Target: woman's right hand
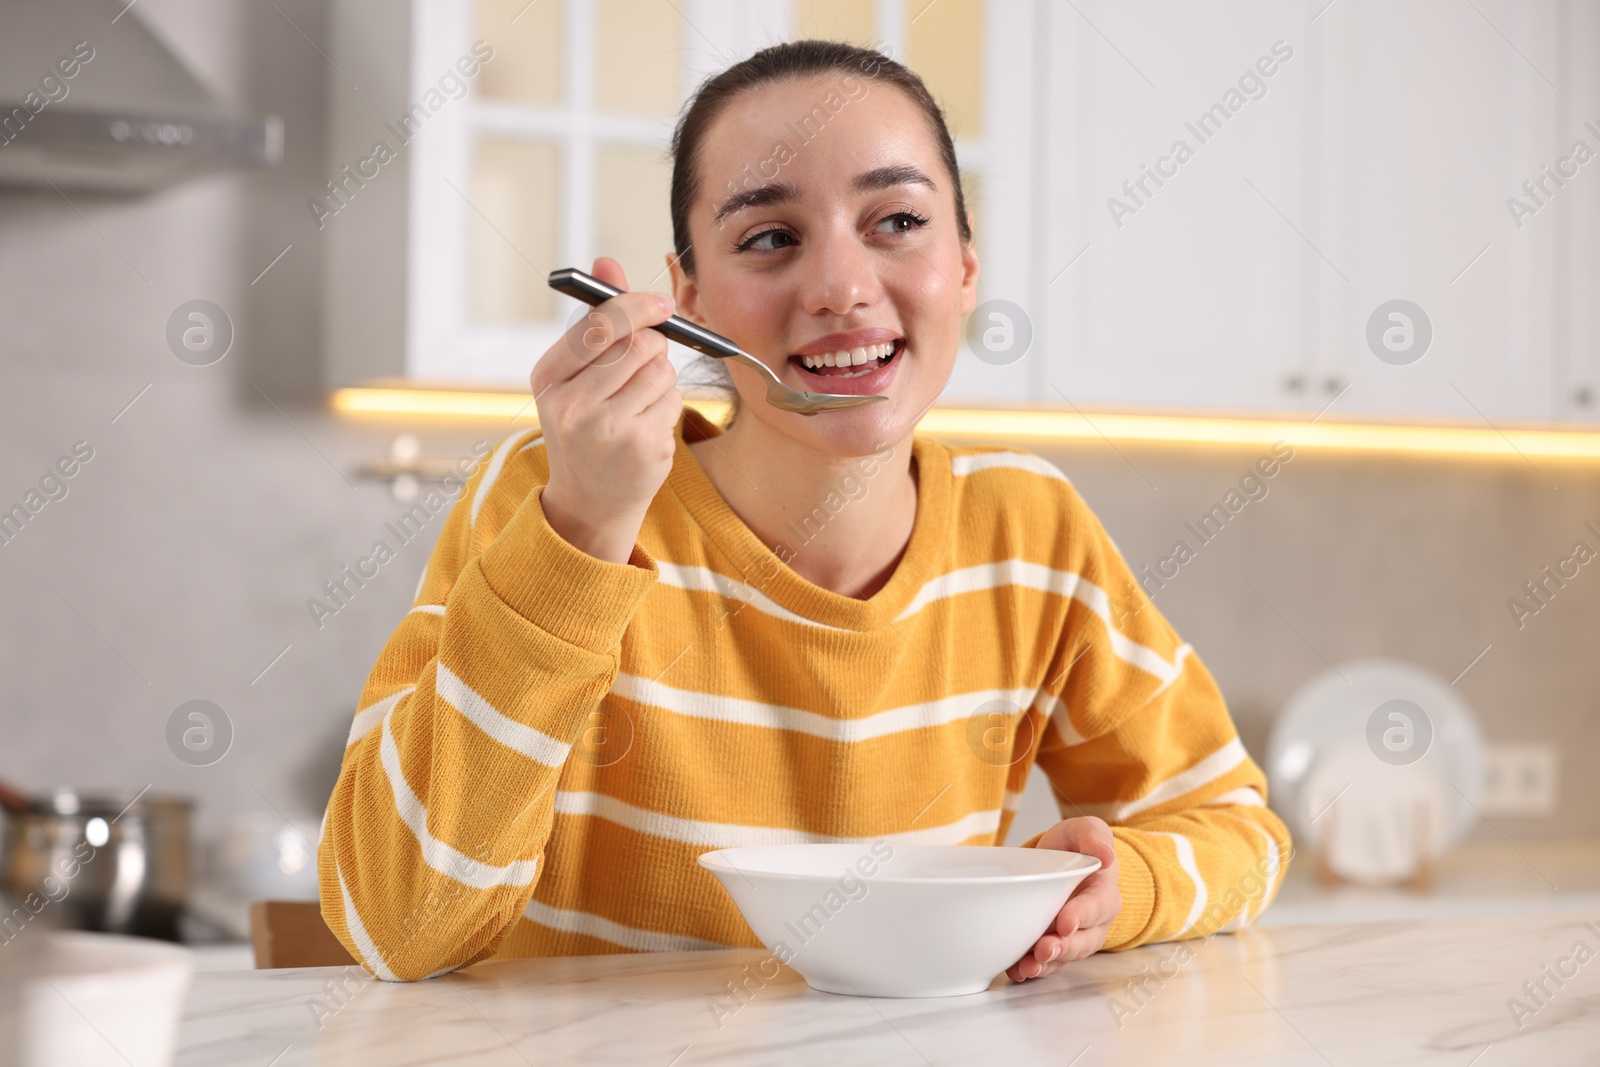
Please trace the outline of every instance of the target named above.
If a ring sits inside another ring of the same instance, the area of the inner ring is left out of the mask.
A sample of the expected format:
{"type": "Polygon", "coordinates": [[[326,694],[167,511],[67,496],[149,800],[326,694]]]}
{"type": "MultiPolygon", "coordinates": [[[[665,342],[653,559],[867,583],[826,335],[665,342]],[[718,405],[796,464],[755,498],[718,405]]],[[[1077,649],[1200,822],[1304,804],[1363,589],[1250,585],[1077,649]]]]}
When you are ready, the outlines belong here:
{"type": "MultiPolygon", "coordinates": [[[[673,299],[662,293],[626,292],[593,308],[541,357],[530,378],[549,461],[549,477],[541,496],[548,524],[566,541],[595,558],[617,563],[628,562],[649,505],[671,470],[675,448],[674,430],[683,406],[664,335],[650,328],[672,315],[673,299]]],[[[603,257],[595,261],[592,275],[625,291],[628,286],[618,261],[603,257]]]]}

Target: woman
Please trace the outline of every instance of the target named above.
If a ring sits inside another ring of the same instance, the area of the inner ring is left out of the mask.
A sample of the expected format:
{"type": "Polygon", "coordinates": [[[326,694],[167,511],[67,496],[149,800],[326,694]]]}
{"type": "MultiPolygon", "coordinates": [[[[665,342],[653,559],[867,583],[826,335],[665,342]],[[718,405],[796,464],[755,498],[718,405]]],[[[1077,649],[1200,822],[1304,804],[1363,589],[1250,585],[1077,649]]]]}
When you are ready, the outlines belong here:
{"type": "MultiPolygon", "coordinates": [[[[1210,676],[1144,596],[1103,529],[1058,469],[1025,451],[950,447],[912,434],[917,420],[947,384],[979,271],[949,132],[920,78],[874,51],[808,40],[769,48],[705,83],[674,137],[672,296],[628,291],[543,354],[531,375],[541,429],[506,440],[469,484],[440,537],[415,602],[371,671],[328,811],[320,856],[323,914],[347,948],[380,978],[416,980],[486,958],[756,945],[730,900],[694,857],[717,846],[790,841],[1001,843],[1033,763],[1050,777],[1067,818],[1026,845],[1083,852],[1102,861],[1009,976],[1021,982],[1098,951],[1208,933],[1258,916],[1280,877],[1289,842],[1210,676]],[[725,431],[683,406],[657,325],[674,311],[734,339],[797,389],[884,394],[889,399],[808,417],[772,408],[755,373],[731,366],[737,413],[725,431]]],[[[619,265],[601,258],[593,273],[626,290],[619,265]]]]}

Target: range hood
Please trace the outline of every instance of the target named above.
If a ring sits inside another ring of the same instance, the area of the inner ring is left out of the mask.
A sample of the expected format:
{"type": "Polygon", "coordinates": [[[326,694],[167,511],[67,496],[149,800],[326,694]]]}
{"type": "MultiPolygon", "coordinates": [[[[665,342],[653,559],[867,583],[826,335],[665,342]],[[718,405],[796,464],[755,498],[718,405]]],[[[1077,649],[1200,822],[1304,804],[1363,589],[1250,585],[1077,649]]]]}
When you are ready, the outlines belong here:
{"type": "Polygon", "coordinates": [[[214,170],[278,164],[282,154],[282,126],[279,118],[243,118],[221,105],[124,0],[0,0],[0,186],[55,186],[115,192],[152,191],[214,170]]]}

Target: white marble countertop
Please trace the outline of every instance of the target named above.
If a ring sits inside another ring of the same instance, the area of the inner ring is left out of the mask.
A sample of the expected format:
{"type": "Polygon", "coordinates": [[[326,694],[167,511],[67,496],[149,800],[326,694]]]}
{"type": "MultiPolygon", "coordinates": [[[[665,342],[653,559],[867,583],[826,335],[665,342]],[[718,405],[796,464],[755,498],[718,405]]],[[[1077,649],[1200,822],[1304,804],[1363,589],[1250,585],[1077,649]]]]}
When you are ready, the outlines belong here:
{"type": "Polygon", "coordinates": [[[1577,912],[1500,918],[1264,928],[1188,944],[1187,961],[1175,943],[1092,957],[1048,979],[1013,985],[1001,977],[982,995],[936,1000],[859,999],[814,992],[787,969],[732,1010],[724,985],[764,956],[757,950],[555,958],[485,963],[438,979],[406,985],[363,981],[337,968],[197,974],[188,998],[176,1063],[181,1067],[294,1067],[307,1064],[465,1065],[608,1064],[687,1067],[698,1064],[988,1064],[1090,1067],[1097,1064],[1429,1064],[1594,1063],[1600,1055],[1600,913],[1577,912]],[[1540,980],[1545,966],[1577,971],[1535,1005],[1522,983],[1540,980]],[[1507,1002],[1521,997],[1533,1012],[1516,1025],[1507,1002]],[[1597,955],[1581,964],[1569,960],[1580,939],[1597,955]],[[1146,981],[1141,995],[1128,982],[1162,974],[1146,981]]]}

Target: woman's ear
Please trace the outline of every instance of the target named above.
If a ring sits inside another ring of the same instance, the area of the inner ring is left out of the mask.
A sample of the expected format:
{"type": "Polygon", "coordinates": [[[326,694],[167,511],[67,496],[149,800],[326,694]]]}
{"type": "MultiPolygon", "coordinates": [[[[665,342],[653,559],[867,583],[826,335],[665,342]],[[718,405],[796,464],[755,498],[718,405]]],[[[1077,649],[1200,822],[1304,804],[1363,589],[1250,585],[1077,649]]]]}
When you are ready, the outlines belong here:
{"type": "Polygon", "coordinates": [[[967,213],[969,231],[975,235],[962,244],[961,255],[962,264],[961,303],[963,316],[971,313],[976,307],[977,284],[980,268],[976,247],[976,239],[971,212],[967,213]]]}
{"type": "Polygon", "coordinates": [[[691,276],[683,269],[679,255],[675,252],[671,252],[666,255],[666,262],[671,278],[673,298],[676,306],[675,314],[699,325],[706,325],[698,307],[698,290],[691,276]]]}

